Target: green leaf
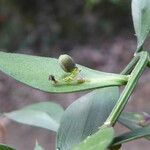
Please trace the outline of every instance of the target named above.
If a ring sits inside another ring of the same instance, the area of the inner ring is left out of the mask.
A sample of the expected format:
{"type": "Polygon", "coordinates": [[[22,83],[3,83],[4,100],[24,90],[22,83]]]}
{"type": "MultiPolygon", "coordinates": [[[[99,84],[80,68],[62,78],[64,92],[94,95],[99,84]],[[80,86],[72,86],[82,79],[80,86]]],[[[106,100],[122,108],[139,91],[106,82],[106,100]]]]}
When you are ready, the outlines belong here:
{"type": "Polygon", "coordinates": [[[26,107],[22,109],[8,113],[5,113],[5,116],[8,117],[8,118],[20,123],[27,124],[29,125],[43,128],[55,131],[57,131],[60,123],[60,119],[63,113],[64,112],[62,107],[57,104],[50,102],[43,102],[35,104],[26,107]]]}
{"type": "Polygon", "coordinates": [[[63,80],[64,76],[70,75],[68,74],[70,73],[65,73],[61,67],[60,67],[57,59],[47,57],[29,56],[30,55],[16,54],[0,52],[0,70],[17,80],[23,83],[40,90],[48,92],[60,93],[68,92],[72,92],[84,90],[109,86],[116,85],[121,85],[126,84],[127,80],[127,76],[123,75],[114,74],[101,72],[90,69],[80,65],[77,67],[81,70],[79,74],[79,78],[87,80],[85,82],[77,83],[77,81],[73,81],[73,83],[68,83],[64,81],[63,80]],[[49,81],[49,75],[53,75],[58,82],[57,84],[52,82],[53,81],[49,81]]]}
{"type": "Polygon", "coordinates": [[[119,91],[117,87],[107,87],[109,88],[98,89],[83,96],[78,99],[69,106],[64,113],[63,117],[62,117],[60,125],[57,136],[57,148],[61,150],[69,150],[74,146],[82,141],[88,136],[98,131],[98,128],[103,125],[116,103],[119,97],[119,91]]]}
{"type": "MultiPolygon", "coordinates": [[[[144,126],[149,126],[150,128],[150,124],[148,124],[148,122],[145,117],[144,114],[129,112],[123,112],[119,118],[119,119],[118,121],[125,126],[131,130],[136,130],[134,129],[140,128],[144,126]]],[[[146,137],[146,139],[150,140],[150,137],[146,137]]]]}
{"type": "Polygon", "coordinates": [[[119,145],[123,143],[128,142],[132,140],[134,140],[140,138],[145,137],[150,135],[150,126],[146,127],[140,128],[134,130],[134,131],[126,133],[123,134],[115,138],[112,144],[114,146],[119,145]]]}
{"type": "Polygon", "coordinates": [[[111,127],[102,127],[104,128],[100,128],[100,130],[91,136],[89,136],[82,142],[74,148],[72,149],[75,150],[106,150],[111,143],[114,137],[114,129],[111,127]]]}
{"type": "Polygon", "coordinates": [[[132,130],[137,129],[135,128],[139,128],[141,123],[144,122],[144,116],[143,115],[139,113],[127,112],[123,112],[119,118],[119,120],[118,121],[125,126],[132,130]]]}
{"type": "Polygon", "coordinates": [[[137,51],[139,51],[144,43],[145,40],[150,30],[150,0],[132,0],[132,14],[134,26],[135,31],[137,38],[138,43],[137,47],[137,51]]]}
{"type": "Polygon", "coordinates": [[[37,143],[39,142],[36,142],[34,150],[45,150],[37,143]]]}
{"type": "Polygon", "coordinates": [[[0,145],[0,150],[16,150],[12,148],[7,145],[1,144],[0,145]]]}

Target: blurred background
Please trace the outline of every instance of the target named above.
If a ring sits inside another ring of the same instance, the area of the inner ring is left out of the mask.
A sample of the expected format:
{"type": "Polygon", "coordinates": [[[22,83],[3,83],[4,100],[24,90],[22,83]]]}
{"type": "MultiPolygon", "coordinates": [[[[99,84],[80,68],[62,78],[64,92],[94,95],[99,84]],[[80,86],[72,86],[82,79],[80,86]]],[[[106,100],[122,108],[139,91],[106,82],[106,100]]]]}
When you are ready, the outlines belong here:
{"type": "MultiPolygon", "coordinates": [[[[130,7],[131,0],[72,0],[70,1],[62,0],[0,0],[0,47],[3,51],[53,57],[58,58],[60,54],[66,53],[72,56],[76,62],[85,66],[102,71],[118,73],[123,69],[133,56],[136,45],[136,37],[134,36],[134,32],[131,14],[131,5],[130,7]]],[[[82,92],[69,94],[50,94],[39,91],[19,83],[0,72],[0,108],[1,112],[7,112],[27,106],[27,105],[43,101],[53,101],[60,104],[65,108],[76,99],[86,92],[82,92]]],[[[54,150],[55,140],[55,134],[44,129],[34,128],[25,125],[21,125],[11,121],[5,120],[6,128],[5,137],[1,139],[6,143],[14,147],[18,150],[33,150],[36,138],[45,150],[54,150]]],[[[150,86],[149,70],[147,70],[141,79],[125,110],[143,112],[150,112],[149,92],[150,86]]],[[[123,145],[122,150],[132,149],[133,150],[149,150],[150,143],[143,139],[135,141],[123,145]]],[[[150,47],[150,40],[147,40],[145,46],[146,48],[150,47]]],[[[120,132],[125,130],[125,128],[118,126],[117,130],[120,132]]]]}

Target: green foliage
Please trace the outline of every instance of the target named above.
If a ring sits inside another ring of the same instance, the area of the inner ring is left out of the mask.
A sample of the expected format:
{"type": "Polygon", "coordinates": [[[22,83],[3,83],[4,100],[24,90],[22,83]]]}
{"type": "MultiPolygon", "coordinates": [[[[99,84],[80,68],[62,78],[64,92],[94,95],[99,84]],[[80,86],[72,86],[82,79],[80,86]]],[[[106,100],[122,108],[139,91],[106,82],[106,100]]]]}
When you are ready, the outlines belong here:
{"type": "Polygon", "coordinates": [[[16,150],[6,145],[2,144],[0,144],[0,150],[16,150]]]}
{"type": "Polygon", "coordinates": [[[89,136],[82,142],[77,146],[74,148],[72,149],[75,150],[98,150],[98,149],[102,150],[106,150],[111,143],[113,139],[114,135],[114,129],[111,127],[101,127],[98,132],[97,132],[91,136],[89,136]]]}
{"type": "Polygon", "coordinates": [[[126,83],[127,81],[127,77],[123,75],[114,74],[102,72],[90,69],[86,67],[79,65],[78,66],[79,70],[81,70],[78,77],[77,78],[87,80],[83,83],[78,83],[77,79],[74,80],[70,83],[63,81],[64,77],[71,75],[69,74],[63,71],[63,70],[60,66],[57,59],[45,57],[30,56],[26,55],[19,54],[15,54],[0,52],[0,70],[4,72],[17,80],[37,89],[48,92],[62,93],[67,92],[72,92],[97,88],[115,85],[121,85],[126,83]],[[49,81],[49,76],[53,75],[56,81],[58,81],[56,85],[53,81],[49,81]]]}
{"type": "MultiPolygon", "coordinates": [[[[49,102],[44,102],[28,106],[22,109],[4,114],[7,117],[15,121],[33,126],[45,128],[57,132],[56,143],[57,150],[94,150],[96,149],[105,150],[109,148],[112,150],[118,150],[123,143],[143,137],[149,139],[150,133],[150,115],[146,116],[142,114],[132,113],[122,113],[123,110],[138,81],[146,67],[150,65],[150,54],[146,51],[142,51],[145,40],[150,30],[150,0],[132,0],[132,13],[134,26],[137,38],[137,53],[124,70],[119,74],[114,74],[96,71],[74,63],[72,57],[65,55],[58,60],[53,58],[32,56],[0,52],[0,70],[17,80],[34,88],[47,92],[53,92],[58,93],[82,91],[84,90],[97,89],[81,97],[74,102],[64,111],[62,107],[56,104],[49,102]],[[115,137],[115,135],[113,127],[118,120],[120,122],[125,126],[132,130],[131,132],[125,133],[115,137]],[[117,86],[121,86],[122,85],[126,85],[120,96],[119,95],[119,91],[117,86]]],[[[100,3],[107,4],[108,1],[90,0],[86,1],[91,5],[100,3]]],[[[5,145],[0,145],[0,150],[15,150],[5,145]]],[[[34,150],[41,150],[43,149],[37,142],[34,150]]],[[[118,4],[119,0],[110,0],[111,3],[118,4]]],[[[64,15],[62,15],[63,21],[65,20],[64,15]]]]}
{"type": "Polygon", "coordinates": [[[132,0],[132,12],[134,27],[137,38],[137,51],[141,51],[140,50],[142,47],[147,36],[150,31],[150,0],[132,0]]]}
{"type": "Polygon", "coordinates": [[[66,110],[61,120],[60,127],[58,131],[57,140],[57,148],[63,150],[69,150],[75,145],[79,143],[87,137],[96,132],[101,125],[103,125],[103,124],[109,115],[113,108],[117,102],[119,96],[119,92],[117,87],[108,87],[110,88],[105,88],[97,90],[96,90],[81,97],[69,106],[66,110]]]}
{"type": "Polygon", "coordinates": [[[8,113],[5,113],[5,116],[17,122],[27,124],[33,126],[44,128],[50,130],[58,132],[57,131],[60,123],[60,119],[64,111],[63,110],[60,106],[54,103],[50,102],[42,102],[40,103],[34,104],[26,107],[22,109],[8,113]]]}

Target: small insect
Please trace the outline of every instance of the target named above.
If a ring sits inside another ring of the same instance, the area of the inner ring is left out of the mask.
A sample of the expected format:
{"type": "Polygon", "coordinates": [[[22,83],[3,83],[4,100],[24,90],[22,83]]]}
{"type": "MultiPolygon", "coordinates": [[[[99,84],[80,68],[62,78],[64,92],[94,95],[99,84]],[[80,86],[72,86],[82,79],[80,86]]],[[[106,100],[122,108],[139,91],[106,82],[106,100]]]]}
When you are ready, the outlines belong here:
{"type": "Polygon", "coordinates": [[[56,80],[54,75],[49,75],[49,80],[56,84],[59,82],[56,80]]]}
{"type": "Polygon", "coordinates": [[[65,55],[60,55],[59,59],[58,60],[60,67],[68,74],[64,76],[66,77],[62,77],[56,80],[55,76],[53,75],[49,75],[49,80],[53,82],[53,83],[58,85],[67,84],[80,84],[85,82],[89,80],[84,79],[80,74],[80,70],[81,71],[77,66],[72,58],[68,55],[64,54],[65,55]]]}

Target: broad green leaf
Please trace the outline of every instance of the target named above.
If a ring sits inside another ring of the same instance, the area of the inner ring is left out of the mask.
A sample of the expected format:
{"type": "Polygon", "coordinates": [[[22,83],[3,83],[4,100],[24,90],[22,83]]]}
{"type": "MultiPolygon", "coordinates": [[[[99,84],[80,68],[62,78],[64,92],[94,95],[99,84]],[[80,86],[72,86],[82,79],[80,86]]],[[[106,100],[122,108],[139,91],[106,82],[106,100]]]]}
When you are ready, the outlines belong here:
{"type": "Polygon", "coordinates": [[[8,113],[5,113],[5,116],[8,117],[8,118],[20,123],[27,124],[29,125],[43,128],[55,131],[57,131],[60,123],[60,119],[63,113],[64,112],[62,107],[57,104],[50,102],[42,102],[35,104],[31,105],[19,110],[8,113]]]}
{"type": "Polygon", "coordinates": [[[39,142],[36,142],[34,150],[45,150],[37,143],[39,142]]]}
{"type": "Polygon", "coordinates": [[[150,126],[146,127],[140,128],[134,130],[131,132],[125,133],[115,138],[112,144],[114,146],[119,145],[123,143],[128,142],[132,140],[133,140],[144,137],[149,136],[150,136],[150,126]]]}
{"type": "Polygon", "coordinates": [[[114,129],[111,127],[103,127],[105,128],[100,128],[100,130],[94,134],[90,136],[89,136],[82,142],[74,148],[72,149],[75,150],[106,150],[111,143],[114,137],[114,129]]]}
{"type": "MultiPolygon", "coordinates": [[[[140,128],[144,126],[149,126],[150,128],[150,121],[147,121],[146,116],[145,118],[144,114],[139,113],[127,112],[123,112],[119,118],[119,119],[118,121],[122,124],[128,128],[132,130],[134,130],[138,128],[140,128]]],[[[148,137],[145,138],[149,140],[150,140],[150,136],[148,137]]]]}
{"type": "Polygon", "coordinates": [[[0,52],[0,70],[7,74],[8,75],[21,82],[37,89],[48,92],[60,93],[68,92],[72,92],[84,90],[109,86],[116,85],[122,85],[126,83],[127,81],[127,77],[128,76],[101,72],[93,70],[80,65],[77,67],[81,70],[78,76],[80,76],[78,78],[86,80],[85,82],[81,83],[77,83],[77,81],[73,81],[72,83],[68,83],[64,81],[63,80],[64,76],[66,76],[70,74],[64,72],[62,68],[59,66],[58,61],[57,59],[47,57],[29,56],[31,55],[16,54],[0,52]],[[57,84],[52,82],[53,81],[49,81],[49,75],[53,75],[58,82],[57,84]]]}
{"type": "Polygon", "coordinates": [[[12,148],[7,145],[1,144],[0,145],[0,150],[16,150],[12,148]]]}
{"type": "Polygon", "coordinates": [[[146,38],[150,30],[150,0],[132,0],[132,14],[134,26],[135,31],[137,38],[138,43],[137,50],[138,51],[142,46],[143,45],[146,38]]]}
{"type": "Polygon", "coordinates": [[[119,97],[119,91],[117,87],[108,87],[106,88],[98,89],[83,96],[78,99],[69,106],[64,113],[63,117],[62,117],[60,125],[57,136],[57,148],[61,150],[69,150],[74,146],[82,141],[87,137],[92,134],[98,131],[98,128],[103,125],[116,103],[119,97]]]}

